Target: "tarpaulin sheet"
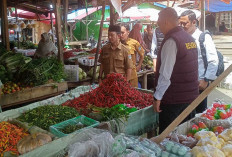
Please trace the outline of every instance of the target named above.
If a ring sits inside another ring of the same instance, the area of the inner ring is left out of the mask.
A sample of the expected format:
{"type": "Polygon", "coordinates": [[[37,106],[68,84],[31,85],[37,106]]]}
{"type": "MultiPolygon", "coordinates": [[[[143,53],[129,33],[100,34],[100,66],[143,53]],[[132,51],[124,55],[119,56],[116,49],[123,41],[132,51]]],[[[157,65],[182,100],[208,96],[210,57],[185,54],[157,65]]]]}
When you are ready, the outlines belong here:
{"type": "Polygon", "coordinates": [[[205,0],[205,10],[211,12],[221,12],[232,11],[232,2],[227,0],[224,0],[225,1],[224,3],[223,0],[211,0],[205,0]],[[226,1],[227,3],[225,3],[226,1]]]}

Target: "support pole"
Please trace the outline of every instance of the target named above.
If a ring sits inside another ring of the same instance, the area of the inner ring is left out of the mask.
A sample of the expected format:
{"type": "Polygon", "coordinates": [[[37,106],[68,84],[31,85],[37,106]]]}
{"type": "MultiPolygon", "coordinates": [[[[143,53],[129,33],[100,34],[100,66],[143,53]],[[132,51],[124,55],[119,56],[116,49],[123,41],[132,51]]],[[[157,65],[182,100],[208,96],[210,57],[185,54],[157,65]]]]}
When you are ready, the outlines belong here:
{"type": "Polygon", "coordinates": [[[3,44],[7,50],[10,50],[9,39],[8,23],[7,12],[7,0],[2,0],[0,1],[1,3],[1,16],[2,14],[1,22],[2,23],[1,26],[2,27],[4,28],[1,30],[3,30],[2,34],[3,44]]]}
{"type": "Polygon", "coordinates": [[[201,31],[205,31],[205,0],[201,0],[201,18],[200,22],[201,20],[200,25],[201,31]]]}
{"type": "Polygon", "coordinates": [[[65,34],[64,32],[66,38],[67,36],[68,38],[68,30],[67,19],[68,11],[69,1],[68,0],[64,0],[64,10],[63,14],[64,20],[64,30],[65,34]]]}
{"type": "Polygon", "coordinates": [[[53,27],[54,27],[53,24],[52,11],[50,11],[50,14],[51,26],[52,40],[55,44],[54,32],[53,27]]]}
{"type": "Polygon", "coordinates": [[[58,49],[58,58],[62,63],[63,61],[63,42],[61,28],[61,15],[60,11],[61,12],[60,8],[61,0],[55,0],[55,6],[54,4],[55,8],[56,28],[57,41],[58,49]]]}
{"type": "Polygon", "coordinates": [[[219,30],[221,18],[221,13],[219,11],[218,16],[218,18],[217,31],[220,32],[220,28],[219,30]]]}
{"type": "Polygon", "coordinates": [[[102,17],[101,15],[102,18],[101,19],[100,28],[98,41],[96,53],[95,55],[94,68],[92,82],[94,83],[95,82],[96,70],[98,58],[98,56],[101,44],[102,33],[103,27],[104,18],[105,12],[105,1],[103,2],[102,11],[102,17]]]}
{"type": "MultiPolygon", "coordinates": [[[[18,30],[17,32],[17,46],[18,50],[20,47],[19,34],[18,30]]],[[[15,10],[16,20],[17,25],[18,23],[18,18],[17,7],[15,5],[15,10]]]]}
{"type": "Polygon", "coordinates": [[[110,25],[115,25],[116,21],[115,20],[115,10],[111,2],[110,4],[110,25]]]}

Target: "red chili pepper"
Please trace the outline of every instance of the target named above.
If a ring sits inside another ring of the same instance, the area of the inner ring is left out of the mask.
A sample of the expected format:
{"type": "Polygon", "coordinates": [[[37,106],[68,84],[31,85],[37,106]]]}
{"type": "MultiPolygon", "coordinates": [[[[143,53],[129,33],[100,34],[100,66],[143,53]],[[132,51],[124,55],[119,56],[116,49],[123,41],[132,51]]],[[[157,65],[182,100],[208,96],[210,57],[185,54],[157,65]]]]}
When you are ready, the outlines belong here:
{"type": "Polygon", "coordinates": [[[153,96],[150,94],[143,93],[139,91],[132,87],[131,86],[121,74],[114,73],[106,76],[108,77],[102,82],[104,83],[100,84],[98,88],[94,89],[87,93],[80,95],[79,97],[64,103],[63,105],[73,107],[77,109],[78,111],[82,110],[83,111],[88,108],[89,104],[93,105],[97,107],[111,107],[118,104],[123,103],[128,104],[139,109],[152,105],[153,101],[153,96]]]}

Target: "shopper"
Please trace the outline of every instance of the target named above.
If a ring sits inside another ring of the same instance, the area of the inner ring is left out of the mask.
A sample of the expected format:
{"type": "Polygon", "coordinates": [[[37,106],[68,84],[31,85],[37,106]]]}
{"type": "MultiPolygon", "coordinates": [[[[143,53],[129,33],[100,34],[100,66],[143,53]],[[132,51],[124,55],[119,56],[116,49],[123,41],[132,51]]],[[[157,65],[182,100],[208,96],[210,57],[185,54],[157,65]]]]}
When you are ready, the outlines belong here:
{"type": "MultiPolygon", "coordinates": [[[[185,10],[181,15],[179,19],[180,24],[184,29],[187,32],[192,36],[197,44],[198,52],[198,57],[199,77],[199,89],[201,94],[206,88],[209,84],[209,81],[215,80],[217,78],[216,73],[218,68],[218,64],[219,62],[217,52],[213,41],[210,35],[209,34],[205,34],[205,38],[204,45],[206,52],[207,64],[207,68],[205,68],[205,67],[201,51],[199,39],[201,34],[203,32],[199,30],[196,25],[197,23],[196,15],[193,11],[189,10],[185,10]]],[[[200,113],[204,112],[207,108],[207,96],[200,104],[196,109],[196,113],[200,113]]]]}
{"type": "MultiPolygon", "coordinates": [[[[163,132],[168,125],[186,109],[193,100],[197,97],[199,93],[198,84],[198,63],[197,56],[198,58],[197,48],[196,44],[194,40],[188,33],[183,30],[183,28],[178,26],[178,16],[175,10],[172,8],[167,7],[159,12],[158,24],[161,31],[165,36],[165,37],[161,45],[161,49],[158,53],[157,57],[157,61],[155,83],[154,102],[153,106],[155,111],[159,113],[159,133],[163,132]]],[[[188,115],[183,122],[186,121],[195,116],[195,112],[194,111],[188,115]]]]}
{"type": "Polygon", "coordinates": [[[137,70],[138,72],[141,68],[143,62],[144,56],[144,50],[138,41],[137,41],[133,39],[128,37],[129,35],[130,30],[128,25],[123,25],[125,26],[121,26],[121,42],[129,48],[129,53],[132,57],[133,64],[133,68],[131,74],[130,82],[133,87],[138,87],[138,81],[137,70]],[[136,64],[136,56],[137,52],[139,56],[139,61],[137,65],[136,64]]]}
{"type": "Polygon", "coordinates": [[[118,73],[122,74],[129,82],[131,75],[131,71],[133,67],[132,58],[133,57],[129,54],[129,50],[125,45],[121,44],[120,40],[121,28],[120,26],[112,25],[110,25],[109,28],[108,34],[109,42],[107,45],[103,46],[100,57],[99,58],[99,62],[101,63],[100,68],[99,79],[99,83],[101,83],[102,79],[104,79],[107,75],[113,73],[118,73]],[[104,78],[103,77],[103,72],[104,74],[104,78]]]}
{"type": "Polygon", "coordinates": [[[152,41],[153,35],[153,30],[152,25],[147,25],[146,32],[144,32],[144,36],[143,39],[146,45],[146,48],[150,50],[151,48],[152,41]]]}
{"type": "Polygon", "coordinates": [[[141,22],[137,22],[134,26],[132,30],[131,30],[129,34],[129,38],[131,38],[138,41],[145,51],[147,52],[151,51],[146,47],[146,45],[143,39],[142,35],[140,31],[142,30],[142,24],[141,22]]]}
{"type": "Polygon", "coordinates": [[[164,35],[160,30],[158,26],[155,30],[154,34],[153,35],[151,47],[151,56],[153,60],[153,64],[154,72],[156,71],[156,67],[157,57],[158,51],[160,50],[161,44],[164,38],[164,35]]]}
{"type": "Polygon", "coordinates": [[[55,45],[51,40],[50,38],[50,34],[46,33],[42,33],[44,34],[41,34],[41,39],[38,45],[38,47],[34,55],[35,58],[42,58],[46,57],[57,56],[58,51],[56,46],[55,45]]]}

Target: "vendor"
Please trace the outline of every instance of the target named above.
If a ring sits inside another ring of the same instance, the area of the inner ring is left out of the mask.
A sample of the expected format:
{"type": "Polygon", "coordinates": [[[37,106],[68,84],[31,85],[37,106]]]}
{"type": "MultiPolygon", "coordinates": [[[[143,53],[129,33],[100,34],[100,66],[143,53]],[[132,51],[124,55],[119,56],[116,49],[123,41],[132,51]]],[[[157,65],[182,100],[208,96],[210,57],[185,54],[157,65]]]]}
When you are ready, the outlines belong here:
{"type": "Polygon", "coordinates": [[[121,42],[129,48],[129,53],[132,57],[133,65],[133,69],[132,69],[130,81],[129,81],[133,87],[138,87],[138,83],[137,70],[138,72],[141,68],[143,62],[144,56],[144,50],[138,41],[128,37],[130,32],[129,27],[128,25],[124,25],[126,26],[121,26],[121,42]],[[138,53],[139,57],[139,61],[137,67],[136,64],[136,53],[138,53]]]}
{"type": "Polygon", "coordinates": [[[109,74],[114,73],[118,73],[122,74],[129,82],[131,75],[131,71],[133,67],[132,58],[130,54],[129,53],[129,49],[124,45],[120,42],[120,38],[121,28],[120,26],[112,25],[111,26],[110,24],[108,33],[109,43],[104,46],[103,46],[100,57],[99,58],[99,62],[101,63],[100,67],[99,78],[99,82],[100,84],[103,78],[103,72],[105,77],[109,74]]]}
{"type": "Polygon", "coordinates": [[[36,51],[34,56],[36,57],[34,58],[42,58],[46,57],[57,56],[58,51],[56,46],[55,45],[50,39],[50,35],[48,33],[45,33],[41,34],[41,39],[38,45],[38,47],[36,51]]]}

